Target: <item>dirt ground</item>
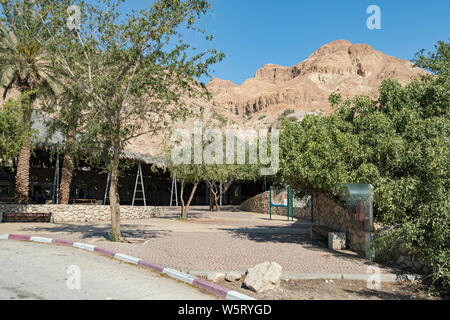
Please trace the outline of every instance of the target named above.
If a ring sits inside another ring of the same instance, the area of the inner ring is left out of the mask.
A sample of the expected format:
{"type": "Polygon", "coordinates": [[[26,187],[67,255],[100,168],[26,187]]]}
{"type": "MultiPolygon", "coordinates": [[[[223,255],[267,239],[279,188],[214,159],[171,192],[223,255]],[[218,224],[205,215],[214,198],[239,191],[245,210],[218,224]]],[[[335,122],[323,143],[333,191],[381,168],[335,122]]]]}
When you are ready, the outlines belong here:
{"type": "Polygon", "coordinates": [[[247,289],[243,288],[243,280],[232,283],[225,280],[217,283],[231,289],[248,295],[259,300],[439,300],[443,298],[429,296],[426,286],[417,281],[413,283],[408,281],[404,282],[382,283],[380,290],[368,289],[366,281],[338,280],[296,280],[282,281],[279,288],[269,292],[257,294],[247,289]]]}

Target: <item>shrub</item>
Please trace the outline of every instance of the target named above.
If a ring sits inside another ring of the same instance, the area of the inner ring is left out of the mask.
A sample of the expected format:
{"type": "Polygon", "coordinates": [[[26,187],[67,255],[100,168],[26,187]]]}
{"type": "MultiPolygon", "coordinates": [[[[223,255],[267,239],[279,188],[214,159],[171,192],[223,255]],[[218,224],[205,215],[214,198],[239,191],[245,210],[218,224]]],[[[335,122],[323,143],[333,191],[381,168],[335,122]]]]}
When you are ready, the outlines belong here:
{"type": "Polygon", "coordinates": [[[444,291],[450,290],[450,192],[450,91],[448,72],[441,72],[437,78],[429,76],[412,80],[405,88],[393,80],[385,80],[380,87],[378,101],[373,101],[370,97],[362,96],[344,102],[337,94],[329,98],[337,112],[326,118],[307,116],[303,122],[294,123],[285,119],[282,123],[283,129],[280,140],[281,154],[280,179],[298,189],[326,192],[336,196],[342,183],[371,183],[375,188],[374,213],[377,219],[390,227],[390,231],[384,235],[379,245],[381,256],[388,257],[395,243],[399,242],[409,250],[433,267],[432,283],[444,291]]]}

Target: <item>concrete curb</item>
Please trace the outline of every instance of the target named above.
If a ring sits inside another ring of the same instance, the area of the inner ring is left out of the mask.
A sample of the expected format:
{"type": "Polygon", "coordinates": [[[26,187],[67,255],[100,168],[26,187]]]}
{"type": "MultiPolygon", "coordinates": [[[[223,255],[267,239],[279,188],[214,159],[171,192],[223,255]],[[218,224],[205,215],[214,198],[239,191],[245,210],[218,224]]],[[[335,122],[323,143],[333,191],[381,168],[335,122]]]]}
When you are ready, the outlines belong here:
{"type": "Polygon", "coordinates": [[[220,296],[229,300],[255,300],[255,299],[246,295],[242,294],[208,281],[202,278],[178,271],[170,268],[166,268],[157,264],[154,264],[135,257],[120,253],[116,253],[93,245],[77,242],[72,242],[64,240],[55,239],[11,234],[0,234],[0,240],[7,240],[28,241],[38,243],[42,243],[59,245],[71,247],[107,256],[120,261],[140,266],[150,270],[165,274],[169,277],[197,287],[207,291],[215,295],[220,296]]]}
{"type": "MultiPolygon", "coordinates": [[[[287,272],[282,275],[281,279],[286,281],[291,280],[341,280],[364,281],[368,281],[372,276],[373,278],[374,273],[358,274],[324,273],[293,273],[287,272]]],[[[381,273],[378,280],[383,283],[390,283],[400,281],[413,281],[425,278],[423,275],[413,274],[403,274],[385,273],[381,273]]],[[[188,271],[187,273],[193,276],[202,277],[208,276],[208,274],[216,272],[217,271],[188,271]]],[[[245,272],[241,271],[231,271],[236,272],[245,275],[245,272]]],[[[227,274],[230,271],[223,271],[219,272],[227,274]]]]}

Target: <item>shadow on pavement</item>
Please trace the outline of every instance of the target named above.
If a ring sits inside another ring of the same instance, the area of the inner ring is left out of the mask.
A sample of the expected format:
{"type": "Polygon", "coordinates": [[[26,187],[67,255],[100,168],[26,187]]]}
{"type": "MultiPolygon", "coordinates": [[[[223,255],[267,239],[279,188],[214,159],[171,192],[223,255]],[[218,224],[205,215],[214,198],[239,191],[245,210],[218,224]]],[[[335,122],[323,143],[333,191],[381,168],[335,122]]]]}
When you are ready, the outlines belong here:
{"type": "MultiPolygon", "coordinates": [[[[95,225],[61,224],[46,227],[42,226],[36,227],[31,227],[23,228],[23,230],[31,234],[34,232],[38,233],[56,233],[78,235],[83,239],[98,238],[109,240],[108,234],[111,230],[110,225],[95,225]]],[[[122,224],[121,229],[122,237],[126,238],[149,239],[162,237],[168,235],[171,231],[153,230],[143,229],[136,225],[132,225],[122,224]]]]}
{"type": "Polygon", "coordinates": [[[310,229],[310,224],[304,220],[299,220],[291,225],[285,226],[258,226],[242,228],[224,228],[220,230],[226,231],[234,237],[261,243],[292,243],[301,245],[302,247],[312,251],[322,252],[342,259],[352,261],[359,260],[363,261],[366,265],[373,265],[373,263],[365,259],[360,255],[355,252],[335,251],[329,250],[326,241],[311,240],[310,229]]]}

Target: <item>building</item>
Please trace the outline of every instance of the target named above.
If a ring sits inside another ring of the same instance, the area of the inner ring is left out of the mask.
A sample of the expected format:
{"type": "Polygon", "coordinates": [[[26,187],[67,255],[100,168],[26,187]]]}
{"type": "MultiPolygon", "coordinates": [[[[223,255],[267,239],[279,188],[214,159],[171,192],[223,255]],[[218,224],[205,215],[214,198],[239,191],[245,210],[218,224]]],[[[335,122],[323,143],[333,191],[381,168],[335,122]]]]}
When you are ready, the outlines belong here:
{"type": "MultiPolygon", "coordinates": [[[[164,158],[157,158],[131,151],[124,151],[122,155],[123,162],[127,162],[127,169],[121,171],[119,182],[119,193],[121,205],[132,205],[135,197],[134,206],[144,206],[143,198],[141,191],[139,168],[141,168],[146,205],[163,206],[169,206],[171,198],[172,180],[168,171],[164,169],[164,158]]],[[[33,128],[37,133],[37,143],[30,161],[30,186],[29,190],[30,202],[57,203],[59,198],[59,188],[63,159],[63,155],[57,151],[64,145],[65,138],[58,132],[48,138],[46,123],[49,119],[41,115],[33,114],[33,128]],[[36,199],[35,194],[41,194],[42,198],[36,199]]],[[[81,204],[85,203],[108,204],[109,177],[107,172],[101,168],[94,168],[82,161],[78,161],[74,170],[71,186],[71,197],[70,203],[81,204]]],[[[255,183],[234,183],[222,198],[222,205],[239,205],[244,201],[266,190],[263,181],[255,183]]],[[[14,203],[15,174],[15,166],[10,167],[0,167],[0,203],[14,203]]],[[[209,205],[209,190],[205,182],[200,184],[191,205],[209,205]]],[[[185,195],[190,193],[192,186],[186,186],[185,195]]],[[[178,193],[180,188],[178,183],[178,193]]]]}

